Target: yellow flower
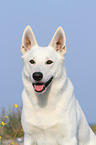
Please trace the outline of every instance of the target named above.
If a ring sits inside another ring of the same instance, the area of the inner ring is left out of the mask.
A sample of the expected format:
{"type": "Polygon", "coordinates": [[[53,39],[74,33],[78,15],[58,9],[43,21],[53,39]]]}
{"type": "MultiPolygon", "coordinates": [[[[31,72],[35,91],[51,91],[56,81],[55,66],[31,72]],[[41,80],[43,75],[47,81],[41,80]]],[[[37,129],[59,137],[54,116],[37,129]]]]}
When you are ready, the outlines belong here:
{"type": "Polygon", "coordinates": [[[21,132],[24,132],[23,128],[22,130],[21,128],[21,132]]]}
{"type": "Polygon", "coordinates": [[[8,119],[8,116],[5,116],[3,117],[8,119]]]}
{"type": "Polygon", "coordinates": [[[0,139],[1,141],[1,137],[0,135],[0,139]]]}
{"type": "Polygon", "coordinates": [[[12,145],[14,145],[13,141],[11,144],[12,145]]]}
{"type": "Polygon", "coordinates": [[[17,104],[13,104],[13,107],[17,108],[19,106],[17,104]]]}
{"type": "Polygon", "coordinates": [[[7,124],[6,123],[2,121],[2,123],[1,123],[3,127],[7,124]]]}

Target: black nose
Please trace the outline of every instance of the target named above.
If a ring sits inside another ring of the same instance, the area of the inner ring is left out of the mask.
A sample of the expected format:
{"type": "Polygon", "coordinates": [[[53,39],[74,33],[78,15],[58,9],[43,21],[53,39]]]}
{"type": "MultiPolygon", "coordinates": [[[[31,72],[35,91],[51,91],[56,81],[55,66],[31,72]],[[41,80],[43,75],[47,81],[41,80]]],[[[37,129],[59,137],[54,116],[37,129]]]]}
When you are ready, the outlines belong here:
{"type": "Polygon", "coordinates": [[[33,79],[37,81],[39,81],[43,78],[43,74],[40,72],[37,72],[33,73],[33,79]]]}

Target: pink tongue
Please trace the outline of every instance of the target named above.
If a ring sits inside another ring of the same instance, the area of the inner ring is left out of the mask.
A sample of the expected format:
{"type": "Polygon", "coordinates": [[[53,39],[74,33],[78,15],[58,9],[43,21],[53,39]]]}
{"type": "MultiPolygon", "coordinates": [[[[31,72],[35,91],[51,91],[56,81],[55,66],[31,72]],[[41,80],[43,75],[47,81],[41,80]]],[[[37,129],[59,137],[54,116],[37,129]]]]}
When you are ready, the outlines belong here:
{"type": "Polygon", "coordinates": [[[42,91],[44,87],[44,85],[34,85],[36,91],[42,91]]]}

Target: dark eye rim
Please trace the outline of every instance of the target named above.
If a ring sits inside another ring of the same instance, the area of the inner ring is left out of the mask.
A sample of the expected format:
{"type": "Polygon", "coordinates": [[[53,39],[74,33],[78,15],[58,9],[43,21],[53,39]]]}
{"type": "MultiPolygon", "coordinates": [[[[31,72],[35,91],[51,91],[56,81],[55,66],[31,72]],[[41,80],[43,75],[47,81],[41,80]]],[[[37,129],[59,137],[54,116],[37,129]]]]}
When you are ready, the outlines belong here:
{"type": "Polygon", "coordinates": [[[46,63],[47,64],[49,65],[53,63],[53,61],[51,60],[47,60],[46,63]]]}
{"type": "Polygon", "coordinates": [[[35,61],[32,59],[28,61],[32,64],[35,64],[35,61]]]}

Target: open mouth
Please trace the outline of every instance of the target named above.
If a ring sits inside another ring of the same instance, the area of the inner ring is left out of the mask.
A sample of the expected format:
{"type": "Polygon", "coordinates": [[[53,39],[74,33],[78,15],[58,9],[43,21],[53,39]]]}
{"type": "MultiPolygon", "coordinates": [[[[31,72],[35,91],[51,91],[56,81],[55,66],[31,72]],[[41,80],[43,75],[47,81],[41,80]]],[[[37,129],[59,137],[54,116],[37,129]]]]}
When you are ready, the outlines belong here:
{"type": "Polygon", "coordinates": [[[52,81],[53,79],[53,77],[52,77],[45,83],[32,83],[33,86],[35,91],[39,93],[44,91],[49,85],[52,81]]]}

